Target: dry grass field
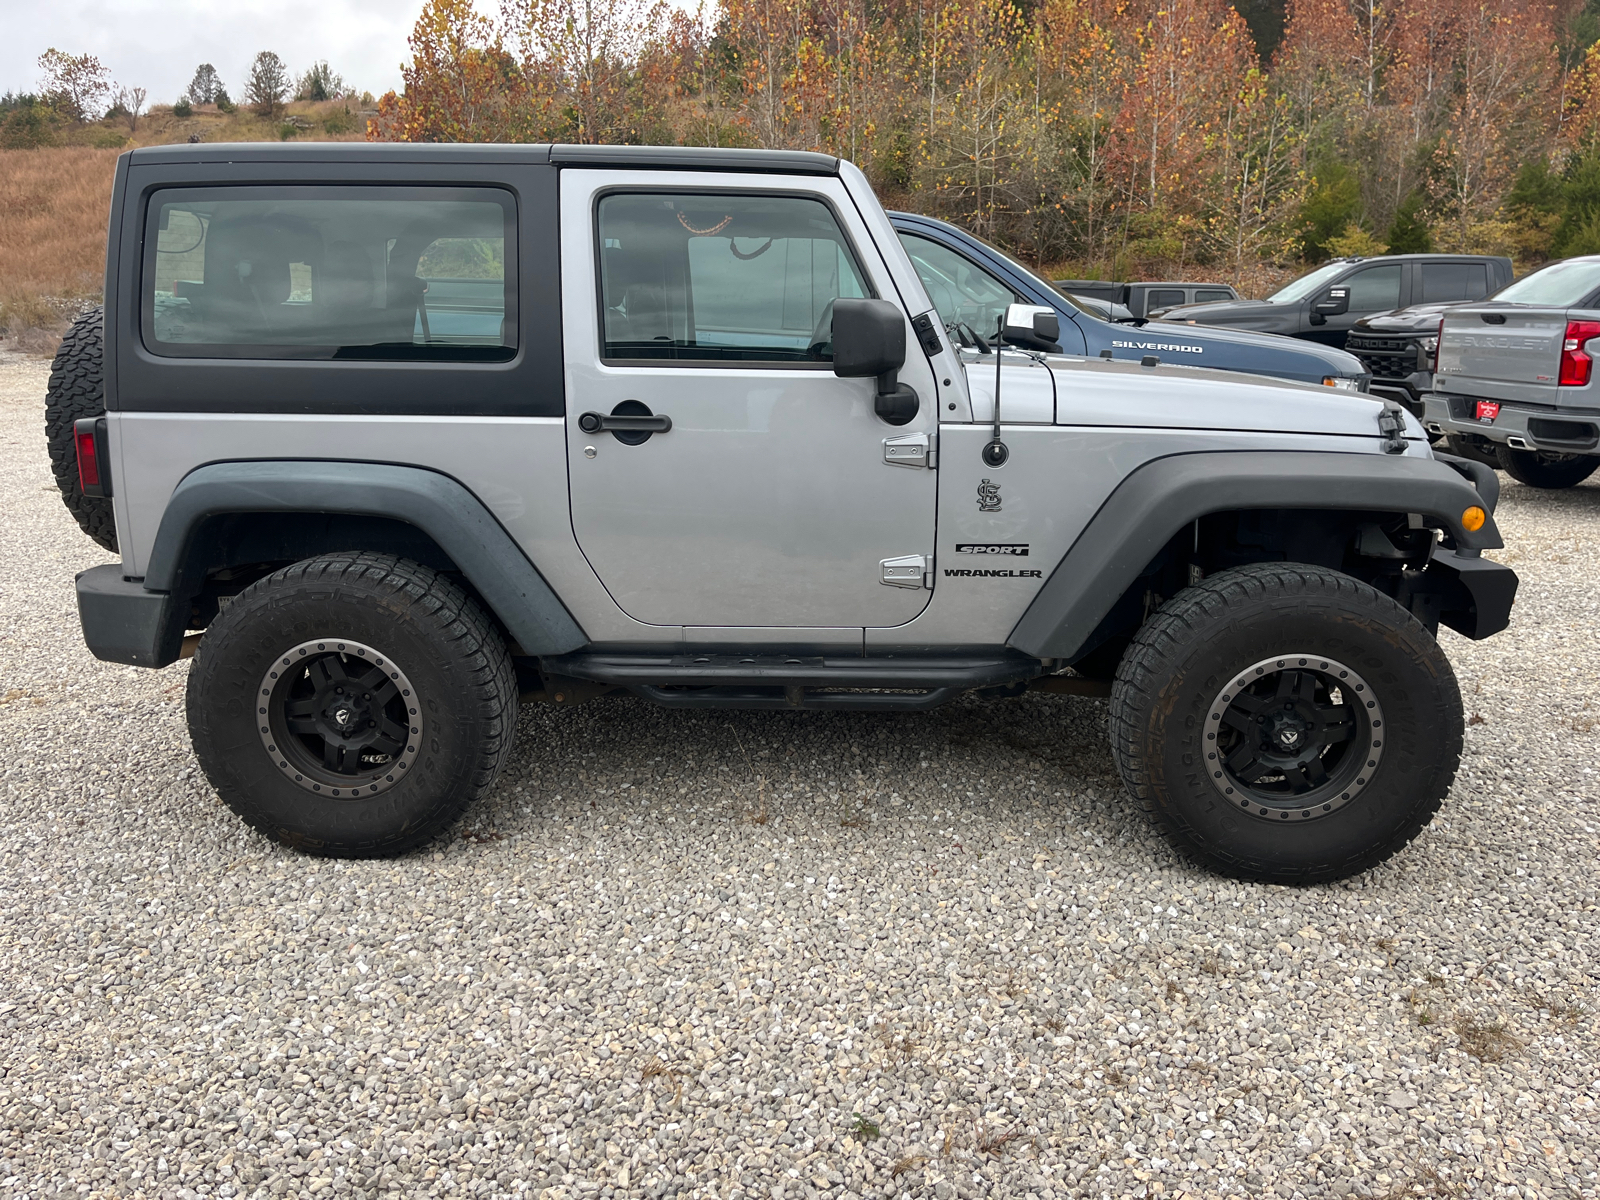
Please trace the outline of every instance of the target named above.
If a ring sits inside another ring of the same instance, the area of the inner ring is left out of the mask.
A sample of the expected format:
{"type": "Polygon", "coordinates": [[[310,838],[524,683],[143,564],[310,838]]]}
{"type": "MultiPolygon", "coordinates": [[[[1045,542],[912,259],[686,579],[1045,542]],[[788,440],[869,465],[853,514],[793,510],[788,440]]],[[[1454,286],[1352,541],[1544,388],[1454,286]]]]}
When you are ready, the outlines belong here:
{"type": "Polygon", "coordinates": [[[97,299],[101,293],[110,195],[117,150],[78,147],[0,151],[0,325],[7,346],[35,353],[52,353],[62,330],[81,304],[97,299]]]}

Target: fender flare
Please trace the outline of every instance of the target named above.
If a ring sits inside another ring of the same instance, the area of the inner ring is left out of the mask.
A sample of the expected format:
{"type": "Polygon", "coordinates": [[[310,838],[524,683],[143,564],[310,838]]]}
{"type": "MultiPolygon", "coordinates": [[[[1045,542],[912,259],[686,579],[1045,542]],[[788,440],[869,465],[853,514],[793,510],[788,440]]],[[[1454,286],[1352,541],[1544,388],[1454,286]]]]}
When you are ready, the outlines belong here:
{"type": "Polygon", "coordinates": [[[194,470],[180,481],[167,504],[150,555],[141,590],[164,597],[164,626],[143,665],[165,666],[175,657],[189,598],[202,584],[189,560],[195,538],[208,518],[231,513],[315,512],[391,518],[415,526],[444,549],[524,652],[536,655],[567,654],[588,644],[587,635],[525,554],[477,497],[452,477],[424,468],[347,461],[273,460],[212,463],[194,470]]]}
{"type": "Polygon", "coordinates": [[[1007,645],[1040,658],[1071,659],[1141,572],[1180,529],[1203,516],[1230,510],[1291,509],[1420,513],[1446,528],[1458,549],[1472,554],[1504,545],[1491,515],[1475,533],[1461,526],[1462,513],[1470,506],[1486,507],[1483,498],[1455,469],[1434,459],[1349,452],[1263,451],[1201,451],[1150,460],[1129,474],[1107,498],[1060,561],[1010,634],[1007,645]]]}

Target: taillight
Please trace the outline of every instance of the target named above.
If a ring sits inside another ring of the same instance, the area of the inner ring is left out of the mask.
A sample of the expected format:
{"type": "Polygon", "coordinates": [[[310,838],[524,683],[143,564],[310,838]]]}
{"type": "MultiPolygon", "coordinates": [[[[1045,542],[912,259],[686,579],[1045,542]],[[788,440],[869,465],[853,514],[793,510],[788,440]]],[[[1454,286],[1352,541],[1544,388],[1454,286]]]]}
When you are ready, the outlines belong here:
{"type": "Polygon", "coordinates": [[[1438,371],[1439,353],[1442,342],[1444,323],[1444,319],[1441,318],[1438,330],[1435,336],[1433,350],[1431,358],[1431,371],[1436,375],[1438,371]]]}
{"type": "Polygon", "coordinates": [[[106,423],[105,418],[90,418],[77,419],[73,428],[80,488],[85,496],[106,497],[111,494],[108,466],[106,423]]]}
{"type": "Polygon", "coordinates": [[[1600,337],[1600,322],[1590,321],[1568,321],[1563,343],[1560,362],[1559,385],[1581,387],[1590,384],[1594,360],[1583,348],[1589,340],[1600,337]]]}

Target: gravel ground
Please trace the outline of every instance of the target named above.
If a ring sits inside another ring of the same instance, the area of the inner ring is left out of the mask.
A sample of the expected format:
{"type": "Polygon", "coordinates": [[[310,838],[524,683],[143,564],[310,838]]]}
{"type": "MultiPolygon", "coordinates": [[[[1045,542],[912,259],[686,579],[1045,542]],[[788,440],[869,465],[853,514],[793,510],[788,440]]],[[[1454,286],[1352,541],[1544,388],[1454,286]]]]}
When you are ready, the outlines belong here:
{"type": "Polygon", "coordinates": [[[199,777],[181,717],[185,664],[156,673],[94,662],[80,644],[72,574],[106,557],[77,531],[50,485],[41,429],[42,366],[0,362],[0,741],[5,747],[0,873],[0,1198],[70,1194],[130,1196],[956,1196],[1594,1196],[1600,1193],[1600,1034],[1596,1027],[1596,751],[1600,744],[1600,480],[1561,495],[1508,485],[1501,517],[1524,588],[1512,631],[1480,645],[1445,634],[1470,710],[1466,760],[1450,801],[1418,843],[1383,868],[1343,885],[1298,890],[1219,881],[1177,861],[1121,794],[1105,744],[1103,702],[1057,696],[962,704],[922,715],[667,713],[630,700],[524,713],[515,760],[495,795],[449,842],[396,862],[329,863],[297,856],[246,832],[199,777]]]}

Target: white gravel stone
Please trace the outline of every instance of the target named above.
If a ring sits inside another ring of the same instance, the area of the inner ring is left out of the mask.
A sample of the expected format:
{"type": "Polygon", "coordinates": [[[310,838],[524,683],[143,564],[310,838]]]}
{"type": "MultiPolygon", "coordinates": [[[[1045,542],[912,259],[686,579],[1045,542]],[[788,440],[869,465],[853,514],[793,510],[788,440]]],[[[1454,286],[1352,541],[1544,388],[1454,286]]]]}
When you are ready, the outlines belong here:
{"type": "Polygon", "coordinates": [[[0,746],[0,1195],[730,1197],[1587,1196],[1600,1194],[1600,1061],[1595,930],[1600,779],[1600,480],[1561,494],[1508,484],[1500,518],[1523,583],[1512,631],[1480,644],[1443,634],[1473,718],[1459,782],[1434,826],[1385,867],[1339,886],[1297,890],[1226,882],[1176,860],[1120,791],[1104,740],[1102,702],[1059,697],[960,703],[922,715],[666,712],[632,700],[525,712],[515,759],[494,796],[448,841],[397,862],[322,862],[268,845],[237,822],[199,776],[182,719],[186,663],[156,673],[95,662],[80,643],[72,575],[108,557],[79,533],[52,488],[42,438],[43,365],[0,362],[0,746]]]}

